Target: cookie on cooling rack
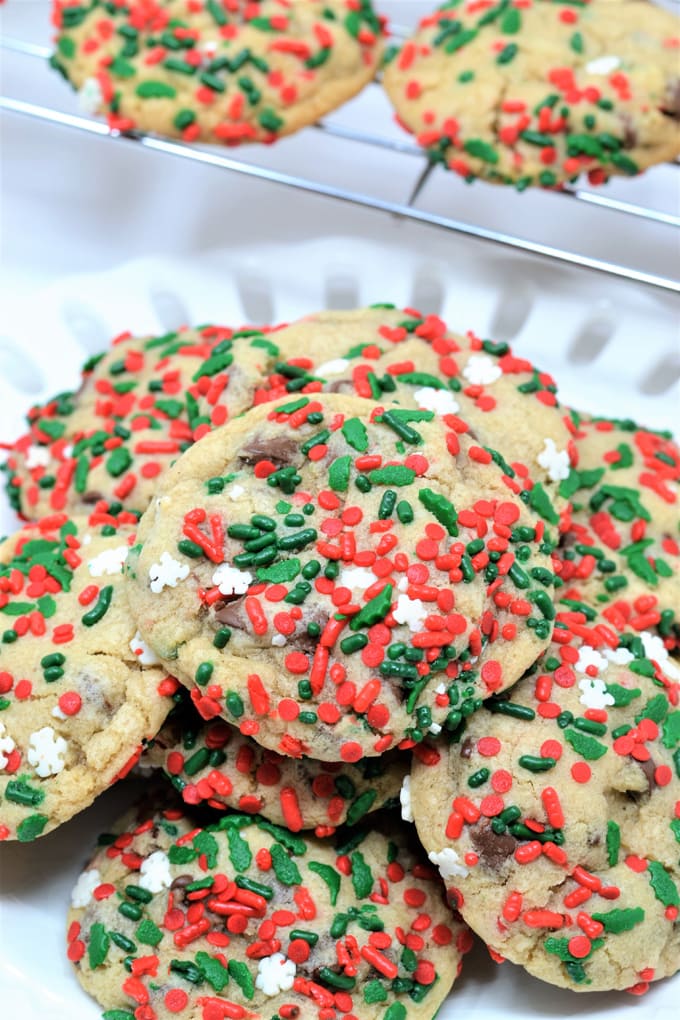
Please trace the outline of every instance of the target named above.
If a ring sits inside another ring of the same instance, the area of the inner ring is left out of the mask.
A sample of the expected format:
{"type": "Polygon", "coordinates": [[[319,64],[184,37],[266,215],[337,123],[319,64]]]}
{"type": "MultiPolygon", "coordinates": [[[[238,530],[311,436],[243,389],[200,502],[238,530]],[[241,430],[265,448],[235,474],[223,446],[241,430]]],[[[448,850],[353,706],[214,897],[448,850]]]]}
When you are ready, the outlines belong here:
{"type": "Polygon", "coordinates": [[[157,1020],[183,1015],[206,1019],[262,1017],[373,1020],[430,1020],[460,972],[462,957],[471,944],[469,929],[447,907],[440,878],[396,818],[387,818],[380,829],[344,831],[329,841],[297,836],[265,820],[241,814],[227,814],[218,823],[201,828],[168,801],[154,809],[129,812],[101,842],[75,886],[68,921],[68,954],[80,983],[113,1017],[145,1006],[157,1020]]]}
{"type": "Polygon", "coordinates": [[[526,359],[515,356],[508,344],[479,339],[472,331],[464,335],[452,333],[440,317],[383,305],[346,312],[327,311],[312,315],[276,332],[279,360],[265,386],[258,391],[256,401],[283,397],[292,392],[337,392],[434,411],[439,416],[459,416],[467,425],[461,425],[477,442],[500,453],[504,471],[515,479],[516,490],[535,482],[529,497],[532,507],[552,526],[558,520],[543,488],[558,498],[557,483],[569,475],[569,432],[556,397],[556,382],[526,359]]]}
{"type": "Polygon", "coordinates": [[[308,758],[293,758],[265,749],[222,719],[204,721],[191,703],[186,691],[184,696],[144,755],[143,763],[164,771],[187,805],[204,804],[221,811],[228,807],[251,814],[258,813],[294,832],[314,828],[317,835],[329,835],[341,824],[355,825],[368,814],[398,799],[404,777],[411,765],[407,753],[390,752],[377,758],[365,758],[355,763],[321,762],[308,758]]]}
{"type": "Polygon", "coordinates": [[[27,842],[51,830],[89,805],[95,797],[127,771],[139,757],[143,743],[155,735],[172,706],[171,695],[178,686],[138,642],[124,590],[122,566],[134,537],[134,521],[95,512],[89,519],[53,515],[14,534],[0,546],[0,612],[4,621],[0,649],[0,838],[27,842]]]}
{"type": "Polygon", "coordinates": [[[401,123],[414,134],[432,160],[470,180],[477,176],[496,183],[512,183],[521,190],[530,184],[551,188],[588,172],[591,184],[604,183],[612,174],[635,175],[654,164],[672,159],[680,153],[680,76],[678,70],[679,18],[645,0],[567,0],[561,3],[533,0],[521,3],[481,4],[469,1],[445,5],[422,19],[419,27],[385,71],[384,83],[401,123]]]}
{"type": "Polygon", "coordinates": [[[403,740],[418,741],[433,727],[455,726],[482,699],[514,682],[547,645],[552,627],[550,548],[543,525],[518,498],[488,451],[458,432],[459,420],[438,419],[431,410],[389,408],[348,395],[315,394],[266,403],[210,434],[185,453],[161,483],[141,526],[127,565],[131,606],[144,640],[190,690],[203,718],[222,716],[263,745],[291,756],[350,762],[383,753],[403,740]]]}
{"type": "Polygon", "coordinates": [[[630,421],[591,417],[572,411],[569,423],[573,438],[572,449],[574,467],[560,486],[561,495],[571,501],[570,511],[561,517],[561,541],[554,554],[562,584],[561,597],[582,600],[591,606],[607,607],[603,614],[620,630],[626,622],[639,631],[655,627],[663,637],[672,641],[680,635],[680,450],[669,433],[652,432],[630,421]]]}
{"type": "Polygon", "coordinates": [[[81,102],[90,112],[106,114],[111,129],[151,131],[192,141],[234,145],[246,142],[269,142],[307,126],[355,95],[375,74],[382,53],[382,23],[368,0],[190,0],[154,0],[148,3],[56,0],[57,47],[51,63],[80,91],[81,102]]]}
{"type": "Polygon", "coordinates": [[[650,981],[672,975],[680,966],[680,870],[678,866],[680,717],[676,706],[680,669],[666,657],[661,640],[652,634],[618,635],[601,618],[590,624],[581,613],[558,614],[553,645],[535,668],[508,693],[490,701],[469,719],[459,739],[419,755],[411,777],[412,808],[420,838],[449,886],[449,895],[471,927],[498,953],[547,982],[581,991],[619,989],[643,992],[650,981]]]}
{"type": "Polygon", "coordinates": [[[276,348],[259,329],[233,330],[218,326],[204,326],[197,330],[183,329],[156,337],[137,338],[126,335],[116,338],[108,352],[90,359],[84,366],[81,387],[74,393],[62,393],[28,413],[29,431],[12,444],[3,468],[7,475],[7,491],[11,505],[25,518],[35,519],[55,511],[87,514],[98,501],[140,512],[147,507],[160,476],[195,439],[249,407],[262,374],[276,362],[276,348]]]}

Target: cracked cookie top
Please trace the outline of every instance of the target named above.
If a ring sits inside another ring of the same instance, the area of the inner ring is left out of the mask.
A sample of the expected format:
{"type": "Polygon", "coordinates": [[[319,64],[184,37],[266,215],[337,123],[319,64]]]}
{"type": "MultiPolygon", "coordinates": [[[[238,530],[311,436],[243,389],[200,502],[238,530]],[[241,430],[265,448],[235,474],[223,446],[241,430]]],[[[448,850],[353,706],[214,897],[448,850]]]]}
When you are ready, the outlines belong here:
{"type": "Polygon", "coordinates": [[[680,668],[668,655],[660,638],[652,633],[618,635],[601,618],[590,624],[581,613],[558,614],[552,647],[512,690],[490,701],[471,718],[456,741],[422,750],[411,777],[412,809],[421,840],[447,883],[451,900],[497,956],[511,960],[547,982],[581,991],[628,989],[641,993],[650,981],[674,974],[680,962],[680,872],[678,867],[680,836],[680,668]]]}
{"type": "Polygon", "coordinates": [[[427,150],[431,159],[468,180],[478,177],[497,183],[511,183],[521,190],[532,184],[551,188],[587,173],[592,184],[604,183],[613,174],[635,175],[651,165],[673,159],[680,151],[680,75],[678,69],[680,22],[675,15],[643,0],[529,0],[480,3],[475,0],[451,0],[426,17],[385,71],[384,83],[400,121],[427,150]]]}
{"type": "Polygon", "coordinates": [[[140,524],[139,539],[127,563],[129,596],[143,638],[177,678],[191,689],[193,702],[205,719],[221,715],[263,745],[289,755],[348,762],[383,753],[403,741],[409,746],[445,726],[454,730],[481,699],[512,684],[548,645],[554,616],[549,541],[543,521],[531,514],[490,452],[469,439],[456,416],[439,418],[430,410],[388,407],[352,396],[314,394],[265,404],[202,439],[175,464],[140,524]]]}

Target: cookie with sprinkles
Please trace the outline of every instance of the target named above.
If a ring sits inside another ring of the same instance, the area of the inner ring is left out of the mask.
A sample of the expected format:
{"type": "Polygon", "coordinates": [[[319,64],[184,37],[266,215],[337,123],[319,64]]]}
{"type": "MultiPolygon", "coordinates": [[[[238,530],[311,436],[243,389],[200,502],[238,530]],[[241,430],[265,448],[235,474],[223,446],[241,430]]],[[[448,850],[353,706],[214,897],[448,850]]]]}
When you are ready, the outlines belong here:
{"type": "Polygon", "coordinates": [[[161,1020],[173,1017],[201,1020],[329,1020],[431,1020],[452,985],[471,942],[469,930],[447,905],[439,876],[393,817],[382,829],[341,830],[332,841],[298,836],[256,816],[229,814],[203,829],[169,802],[152,813],[132,811],[105,836],[74,887],[68,921],[68,954],[80,983],[112,1016],[140,1016],[161,1020]]]}
{"type": "Polygon", "coordinates": [[[105,115],[112,131],[151,131],[193,142],[233,145],[250,142],[269,143],[307,126],[355,95],[373,78],[381,59],[383,27],[369,0],[125,0],[113,4],[104,0],[56,0],[54,12],[58,35],[52,63],[79,92],[81,105],[89,112],[105,115]]]}
{"type": "Polygon", "coordinates": [[[109,351],[89,359],[84,368],[80,387],[76,393],[62,393],[28,413],[29,431],[12,444],[4,468],[7,475],[7,491],[11,504],[22,516],[32,520],[53,512],[89,513],[98,500],[141,512],[147,507],[160,476],[187,447],[207,431],[250,407],[259,378],[276,360],[276,346],[259,330],[205,326],[193,331],[186,328],[157,337],[136,338],[124,333],[113,341],[109,351]]]}
{"type": "Polygon", "coordinates": [[[572,411],[569,421],[573,439],[571,448],[574,467],[559,487],[563,496],[571,501],[570,510],[561,516],[561,542],[555,551],[556,567],[563,585],[562,596],[600,607],[608,620],[620,630],[626,623],[639,632],[654,627],[663,637],[673,642],[680,634],[680,450],[670,433],[651,432],[629,420],[595,419],[572,411]]]}
{"type": "Polygon", "coordinates": [[[603,184],[613,175],[636,175],[652,165],[674,159],[680,152],[680,77],[678,70],[680,19],[646,0],[509,0],[449,0],[425,18],[385,71],[383,82],[403,127],[413,133],[433,161],[469,180],[480,178],[496,183],[514,184],[520,191],[530,185],[552,188],[587,173],[591,184],[603,184]]]}
{"type": "Polygon", "coordinates": [[[314,828],[318,836],[328,836],[341,824],[355,825],[369,813],[393,803],[398,799],[404,777],[410,768],[410,758],[406,753],[390,752],[377,758],[364,758],[355,763],[320,762],[309,758],[292,758],[264,748],[222,719],[204,721],[191,703],[187,693],[182,691],[182,699],[144,755],[143,763],[163,770],[187,805],[204,804],[222,812],[227,807],[251,814],[258,813],[294,832],[314,828]]]}
{"type": "Polygon", "coordinates": [[[156,734],[172,706],[171,695],[178,686],[138,642],[123,583],[122,566],[135,535],[136,520],[95,512],[89,519],[52,515],[15,533],[0,546],[0,617],[3,621],[0,654],[0,838],[28,842],[48,832],[89,805],[98,794],[126,773],[140,756],[143,744],[156,734]]]}
{"type": "Polygon", "coordinates": [[[344,312],[328,311],[309,316],[278,331],[275,338],[280,352],[266,385],[258,391],[256,400],[280,398],[291,392],[337,392],[434,411],[439,416],[456,415],[470,427],[466,430],[495,455],[513,481],[517,492],[539,482],[530,498],[533,506],[552,526],[558,522],[543,489],[559,500],[556,484],[569,474],[569,433],[557,397],[555,380],[526,359],[515,356],[508,344],[479,339],[473,332],[462,335],[452,332],[440,317],[385,305],[344,312]]]}
{"type": "Polygon", "coordinates": [[[427,732],[453,727],[485,697],[513,683],[548,645],[554,614],[548,540],[542,523],[519,500],[488,452],[457,431],[458,419],[437,419],[432,411],[383,407],[359,398],[328,394],[263,404],[204,438],[175,464],[140,523],[139,539],[127,563],[130,601],[143,638],[179,680],[191,689],[193,701],[204,719],[221,715],[264,746],[291,756],[350,762],[420,741],[427,732]]]}
{"type": "Polygon", "coordinates": [[[552,646],[536,667],[509,692],[489,702],[469,720],[462,736],[447,746],[431,747],[415,761],[411,779],[412,809],[422,842],[447,883],[449,895],[471,927],[486,941],[495,958],[507,958],[547,982],[581,991],[626,989],[640,995],[651,981],[671,975],[680,968],[680,847],[680,667],[669,658],[659,637],[651,633],[618,635],[601,617],[590,623],[581,613],[558,614],[552,646]]]}

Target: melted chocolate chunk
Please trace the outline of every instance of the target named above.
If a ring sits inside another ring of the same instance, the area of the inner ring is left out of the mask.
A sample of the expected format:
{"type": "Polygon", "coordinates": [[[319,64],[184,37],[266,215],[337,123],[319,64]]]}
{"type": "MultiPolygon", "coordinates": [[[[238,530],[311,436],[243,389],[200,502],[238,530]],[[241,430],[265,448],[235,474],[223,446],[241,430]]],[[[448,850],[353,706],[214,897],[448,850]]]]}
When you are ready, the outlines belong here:
{"type": "Polygon", "coordinates": [[[253,465],[262,460],[268,460],[278,468],[291,464],[299,450],[298,445],[293,439],[285,436],[274,436],[268,439],[256,434],[240,449],[239,458],[242,463],[253,465]]]}
{"type": "Polygon", "coordinates": [[[215,619],[220,624],[236,629],[242,630],[247,629],[247,624],[244,606],[245,606],[245,595],[234,598],[230,601],[224,600],[216,604],[215,619]]]}
{"type": "Polygon", "coordinates": [[[462,742],[460,750],[460,757],[467,760],[471,757],[472,751],[474,746],[474,742],[467,736],[463,742],[462,742]]]}
{"type": "Polygon", "coordinates": [[[469,831],[472,842],[483,864],[490,869],[497,870],[514,852],[517,845],[517,840],[509,834],[496,834],[493,830],[489,821],[485,820],[469,827],[469,831]]]}
{"type": "Polygon", "coordinates": [[[674,118],[680,118],[680,78],[676,78],[669,82],[663,99],[661,104],[661,108],[664,113],[674,118]]]}

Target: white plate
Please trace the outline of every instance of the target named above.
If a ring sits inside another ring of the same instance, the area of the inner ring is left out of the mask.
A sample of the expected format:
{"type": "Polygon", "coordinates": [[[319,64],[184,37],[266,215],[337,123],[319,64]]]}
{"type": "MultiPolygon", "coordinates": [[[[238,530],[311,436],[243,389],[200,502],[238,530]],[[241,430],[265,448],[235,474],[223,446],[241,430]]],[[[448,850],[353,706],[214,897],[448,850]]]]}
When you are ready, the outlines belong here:
{"type": "MultiPolygon", "coordinates": [[[[11,438],[19,428],[21,415],[32,402],[77,382],[77,369],[85,355],[125,328],[140,333],[172,329],[183,322],[287,320],[322,307],[355,305],[383,300],[423,304],[423,311],[442,312],[453,328],[468,328],[514,341],[517,351],[537,358],[541,366],[556,373],[567,398],[585,408],[635,416],[661,427],[672,427],[677,411],[677,383],[662,369],[676,355],[676,319],[668,305],[642,289],[603,284],[601,280],[579,275],[556,274],[539,264],[529,276],[526,263],[511,258],[481,259],[449,240],[431,239],[426,255],[395,244],[388,225],[382,243],[339,237],[293,246],[259,246],[180,260],[149,257],[104,273],[61,279],[8,318],[0,385],[0,439],[11,438]]],[[[129,782],[113,790],[70,823],[30,845],[0,845],[0,1017],[15,1020],[96,1020],[101,1012],[78,987],[66,959],[64,922],[70,891],[98,833],[109,826],[134,794],[129,782]]],[[[542,983],[512,964],[496,965],[479,945],[466,960],[462,976],[437,1020],[502,1020],[548,1020],[569,1015],[584,1020],[614,1020],[632,1012],[640,1020],[676,1020],[680,977],[656,984],[641,1001],[625,994],[569,993],[542,983]]],[[[0,526],[12,527],[13,517],[4,507],[0,526]]]]}

